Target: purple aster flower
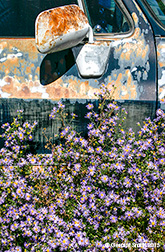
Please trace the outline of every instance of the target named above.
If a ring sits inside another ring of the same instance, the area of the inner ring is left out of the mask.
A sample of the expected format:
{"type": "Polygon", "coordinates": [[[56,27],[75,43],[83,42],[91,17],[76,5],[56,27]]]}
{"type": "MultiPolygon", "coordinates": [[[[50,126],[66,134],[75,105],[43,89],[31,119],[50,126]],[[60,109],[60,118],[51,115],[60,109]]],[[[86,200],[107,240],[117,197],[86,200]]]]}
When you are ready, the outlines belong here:
{"type": "Polygon", "coordinates": [[[98,142],[102,144],[103,142],[104,144],[105,136],[104,135],[100,135],[99,141],[98,142]]]}
{"type": "Polygon", "coordinates": [[[102,191],[99,193],[99,197],[102,199],[104,199],[106,195],[104,191],[102,191]]]}
{"type": "Polygon", "coordinates": [[[96,246],[97,248],[101,248],[102,244],[103,245],[101,241],[96,241],[96,246]]]}
{"type": "Polygon", "coordinates": [[[88,141],[82,138],[79,139],[80,142],[82,147],[87,147],[88,143],[88,141]]]}
{"type": "Polygon", "coordinates": [[[16,193],[16,194],[20,196],[22,193],[23,193],[21,188],[17,188],[16,193]]]}
{"type": "Polygon", "coordinates": [[[31,224],[33,220],[31,216],[29,214],[26,218],[26,221],[30,224],[31,224]]]}
{"type": "Polygon", "coordinates": [[[112,109],[116,107],[116,105],[112,103],[109,103],[107,106],[108,109],[112,109]]]}
{"type": "Polygon", "coordinates": [[[90,213],[90,211],[89,210],[85,210],[84,212],[83,210],[83,215],[84,217],[88,217],[90,213]]]}
{"type": "Polygon", "coordinates": [[[28,202],[31,198],[31,195],[28,193],[25,194],[25,198],[28,202]]]}
{"type": "Polygon", "coordinates": [[[89,208],[93,211],[97,210],[96,209],[96,206],[94,202],[89,204],[89,208]]]}
{"type": "Polygon", "coordinates": [[[33,140],[33,136],[30,134],[28,137],[29,141],[32,141],[33,140]]]}
{"type": "Polygon", "coordinates": [[[122,139],[118,139],[117,142],[117,144],[121,146],[122,144],[123,146],[124,140],[122,139]]]}
{"type": "Polygon", "coordinates": [[[71,113],[71,115],[73,118],[73,120],[76,116],[77,117],[79,116],[74,113],[71,113]]]}
{"type": "Polygon", "coordinates": [[[94,152],[94,148],[90,146],[87,148],[87,149],[89,153],[93,153],[94,152]]]}
{"type": "Polygon", "coordinates": [[[132,211],[126,211],[125,214],[125,218],[130,219],[132,218],[134,214],[133,213],[132,211]]]}
{"type": "Polygon", "coordinates": [[[19,226],[18,223],[14,222],[10,227],[11,230],[14,231],[17,229],[18,229],[19,226]]]}
{"type": "Polygon", "coordinates": [[[117,222],[117,217],[113,215],[110,216],[110,221],[113,223],[117,222]]]}
{"type": "Polygon", "coordinates": [[[105,183],[108,182],[108,178],[109,179],[107,175],[102,175],[101,177],[101,181],[105,183]]]}
{"type": "Polygon", "coordinates": [[[75,176],[79,173],[78,172],[74,170],[72,170],[72,175],[75,176]]]}
{"type": "Polygon", "coordinates": [[[81,222],[79,221],[81,220],[75,219],[73,221],[73,225],[76,229],[80,229],[82,226],[81,222]]]}
{"type": "Polygon", "coordinates": [[[22,250],[20,246],[18,246],[14,248],[14,252],[22,252],[22,250]]]}
{"type": "Polygon", "coordinates": [[[35,164],[36,164],[37,160],[35,157],[31,157],[29,160],[29,161],[32,165],[35,164]]]}
{"type": "Polygon", "coordinates": [[[165,227],[165,220],[161,220],[163,221],[160,221],[159,225],[165,227]]]}
{"type": "Polygon", "coordinates": [[[18,132],[18,136],[20,140],[23,140],[24,139],[24,135],[23,132],[18,132]]]}
{"type": "Polygon", "coordinates": [[[109,128],[105,125],[104,124],[101,128],[101,131],[104,132],[109,128]]]}
{"type": "Polygon", "coordinates": [[[114,169],[115,168],[117,172],[119,172],[123,170],[124,170],[125,166],[125,165],[119,162],[118,162],[114,165],[114,169]]]}
{"type": "Polygon", "coordinates": [[[80,163],[76,163],[78,164],[74,164],[74,167],[75,171],[80,171],[81,165],[80,163]]]}
{"type": "Polygon", "coordinates": [[[160,165],[164,165],[165,163],[165,158],[160,158],[158,161],[158,162],[160,165]]]}
{"type": "Polygon", "coordinates": [[[86,118],[90,119],[92,115],[92,112],[88,112],[85,117],[86,118]]]}
{"type": "Polygon", "coordinates": [[[128,144],[125,146],[123,146],[124,153],[128,153],[126,154],[130,153],[130,152],[132,148],[132,146],[128,144]]]}
{"type": "Polygon", "coordinates": [[[151,217],[149,221],[149,226],[151,227],[155,227],[157,224],[157,219],[153,217],[151,217]]]}
{"type": "Polygon", "coordinates": [[[30,210],[30,214],[34,216],[36,213],[36,212],[35,208],[31,207],[30,206],[29,212],[30,210]]]}
{"type": "Polygon", "coordinates": [[[64,202],[63,201],[61,198],[57,198],[56,202],[58,206],[62,207],[64,202]]]}
{"type": "Polygon", "coordinates": [[[25,230],[25,234],[27,237],[31,237],[32,236],[32,232],[29,228],[28,230],[25,230]]]}
{"type": "Polygon", "coordinates": [[[84,246],[85,244],[85,239],[83,237],[78,240],[78,244],[81,246],[84,246]]]}
{"type": "Polygon", "coordinates": [[[58,108],[62,108],[61,109],[65,108],[65,105],[61,103],[63,102],[59,101],[58,104],[58,108]]]}
{"type": "Polygon", "coordinates": [[[89,192],[93,191],[92,190],[92,187],[90,186],[86,186],[86,190],[89,192]]]}
{"type": "Polygon", "coordinates": [[[118,239],[119,237],[119,233],[116,231],[115,231],[112,236],[114,239],[118,239]]]}
{"type": "Polygon", "coordinates": [[[123,183],[123,186],[124,184],[126,188],[128,188],[132,186],[132,181],[128,178],[126,178],[123,183]]]}
{"type": "MultiPolygon", "coordinates": [[[[62,237],[61,244],[63,248],[64,246],[65,250],[68,246],[69,244],[70,243],[68,238],[64,237],[63,239],[62,237]]],[[[47,250],[46,249],[46,251],[47,251],[47,250]]]]}
{"type": "Polygon", "coordinates": [[[156,213],[157,217],[161,218],[161,219],[165,218],[165,211],[161,206],[158,211],[156,213]]]}
{"type": "Polygon", "coordinates": [[[165,114],[163,110],[159,109],[157,109],[156,114],[157,116],[161,116],[163,119],[165,116],[165,114]]]}
{"type": "Polygon", "coordinates": [[[143,213],[143,211],[138,209],[136,209],[135,212],[137,218],[139,218],[143,213]]]}
{"type": "Polygon", "coordinates": [[[94,108],[94,105],[90,103],[87,105],[86,106],[88,110],[90,110],[94,108]]]}
{"type": "Polygon", "coordinates": [[[92,129],[94,126],[94,124],[93,123],[89,123],[87,126],[88,130],[92,129]]]}
{"type": "Polygon", "coordinates": [[[39,233],[40,231],[40,227],[37,225],[36,224],[33,228],[33,230],[35,233],[39,233]]]}
{"type": "Polygon", "coordinates": [[[98,114],[94,112],[93,115],[96,119],[99,117],[99,114],[98,114]]]}
{"type": "Polygon", "coordinates": [[[111,205],[113,201],[108,197],[104,200],[106,206],[110,206],[111,205]]]}
{"type": "Polygon", "coordinates": [[[102,151],[102,147],[100,146],[95,149],[96,153],[100,154],[102,151]]]}
{"type": "Polygon", "coordinates": [[[95,166],[90,166],[88,167],[89,175],[93,176],[96,170],[95,166]]]}

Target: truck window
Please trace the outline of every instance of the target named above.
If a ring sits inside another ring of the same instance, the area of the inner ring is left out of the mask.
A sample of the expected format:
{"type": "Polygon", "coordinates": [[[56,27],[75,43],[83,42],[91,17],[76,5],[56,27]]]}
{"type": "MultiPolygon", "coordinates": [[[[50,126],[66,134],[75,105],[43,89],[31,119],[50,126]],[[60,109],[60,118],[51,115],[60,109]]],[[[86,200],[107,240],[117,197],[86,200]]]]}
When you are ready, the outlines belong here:
{"type": "Polygon", "coordinates": [[[53,8],[65,5],[72,4],[77,4],[77,0],[9,0],[3,1],[5,0],[0,0],[0,36],[3,37],[15,37],[20,36],[24,37],[28,36],[30,37],[34,37],[35,21],[36,18],[39,13],[47,9],[53,8]]]}
{"type": "Polygon", "coordinates": [[[131,29],[130,28],[123,13],[121,11],[114,0],[85,0],[84,3],[85,3],[86,13],[89,19],[90,24],[96,34],[99,33],[120,33],[127,32],[131,29]]]}
{"type": "Polygon", "coordinates": [[[158,20],[160,22],[165,26],[165,0],[147,0],[148,6],[148,7],[152,9],[152,13],[158,20]]]}

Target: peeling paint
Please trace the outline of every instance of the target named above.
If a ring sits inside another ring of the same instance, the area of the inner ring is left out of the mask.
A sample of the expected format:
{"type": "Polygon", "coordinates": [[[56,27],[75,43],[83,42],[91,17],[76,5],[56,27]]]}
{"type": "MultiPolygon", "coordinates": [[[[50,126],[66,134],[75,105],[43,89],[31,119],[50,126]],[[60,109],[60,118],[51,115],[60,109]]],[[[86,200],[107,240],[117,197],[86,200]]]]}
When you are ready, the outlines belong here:
{"type": "Polygon", "coordinates": [[[165,38],[157,38],[157,49],[158,65],[158,96],[159,100],[163,99],[165,96],[165,38]]]}
{"type": "MultiPolygon", "coordinates": [[[[131,39],[124,39],[120,41],[114,41],[113,46],[115,50],[114,53],[114,59],[118,60],[119,70],[114,69],[111,74],[111,82],[114,83],[117,88],[114,94],[115,99],[139,99],[140,94],[144,90],[140,90],[138,84],[142,80],[147,80],[148,76],[148,73],[150,69],[149,59],[149,55],[150,51],[149,46],[146,42],[144,35],[139,27],[137,27],[131,39]],[[136,72],[137,78],[135,81],[132,75],[132,74],[136,72]],[[127,71],[126,68],[130,68],[127,71]]],[[[138,17],[134,14],[134,18],[138,25],[138,17]]]]}
{"type": "Polygon", "coordinates": [[[87,18],[81,9],[76,5],[65,5],[67,6],[58,7],[53,9],[47,10],[39,14],[36,20],[36,45],[38,49],[41,53],[48,53],[63,50],[74,46],[81,42],[86,35],[90,29],[87,18]]]}
{"type": "MultiPolygon", "coordinates": [[[[119,100],[151,100],[155,100],[154,86],[153,82],[155,81],[154,76],[151,77],[151,71],[152,67],[150,53],[151,55],[151,41],[148,36],[151,36],[151,30],[149,25],[138,5],[133,0],[134,5],[131,11],[135,26],[134,32],[128,37],[120,38],[122,37],[106,38],[102,37],[101,41],[95,41],[92,45],[103,47],[106,42],[106,46],[110,49],[107,62],[102,75],[94,79],[80,76],[77,69],[76,64],[62,76],[58,79],[45,86],[40,83],[40,77],[41,65],[45,57],[40,53],[38,51],[35,44],[35,39],[0,39],[0,97],[31,99],[42,99],[59,100],[60,98],[73,99],[95,99],[95,93],[98,92],[100,84],[105,83],[110,88],[115,85],[114,99],[119,100]]],[[[162,94],[163,90],[165,59],[163,58],[165,48],[164,48],[163,42],[158,44],[159,70],[159,93],[162,94]]],[[[63,25],[56,31],[59,36],[59,32],[66,33],[69,29],[68,25],[65,32],[65,26],[63,25]],[[63,31],[59,30],[63,27],[63,31]]],[[[45,25],[50,27],[50,23],[45,23],[45,25]]],[[[47,68],[51,66],[47,64],[47,68]]]]}

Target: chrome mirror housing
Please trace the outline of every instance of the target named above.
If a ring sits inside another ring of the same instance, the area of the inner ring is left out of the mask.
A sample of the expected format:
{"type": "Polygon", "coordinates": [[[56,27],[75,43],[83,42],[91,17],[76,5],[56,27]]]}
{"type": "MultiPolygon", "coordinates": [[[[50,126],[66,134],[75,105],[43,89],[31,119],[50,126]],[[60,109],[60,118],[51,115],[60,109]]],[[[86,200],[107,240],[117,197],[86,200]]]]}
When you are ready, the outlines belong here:
{"type": "Polygon", "coordinates": [[[75,46],[78,44],[87,36],[89,37],[89,42],[93,43],[93,33],[92,29],[89,24],[87,18],[79,6],[75,5],[67,5],[65,6],[59,7],[44,11],[40,13],[36,19],[35,26],[35,36],[37,49],[43,54],[55,52],[64,50],[75,46]]]}

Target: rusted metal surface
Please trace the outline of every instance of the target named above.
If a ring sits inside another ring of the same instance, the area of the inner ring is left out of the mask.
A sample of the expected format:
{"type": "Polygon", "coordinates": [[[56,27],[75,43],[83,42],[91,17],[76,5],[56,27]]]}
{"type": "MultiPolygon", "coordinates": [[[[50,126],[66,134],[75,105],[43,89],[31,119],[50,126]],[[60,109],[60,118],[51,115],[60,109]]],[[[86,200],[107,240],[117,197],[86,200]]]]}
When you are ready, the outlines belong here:
{"type": "Polygon", "coordinates": [[[165,96],[165,38],[157,38],[157,50],[158,66],[158,96],[159,100],[163,99],[165,96]]]}
{"type": "Polygon", "coordinates": [[[34,39],[20,39],[0,39],[0,97],[5,98],[42,98],[43,93],[40,90],[39,76],[40,66],[41,61],[43,56],[37,53],[37,50],[35,44],[34,39]],[[32,91],[36,88],[36,92],[32,91]]]}
{"type": "Polygon", "coordinates": [[[102,76],[105,71],[109,57],[110,45],[107,44],[109,43],[103,42],[105,43],[100,43],[94,44],[96,43],[90,44],[88,43],[83,46],[77,47],[72,48],[76,63],[80,74],[83,78],[97,78],[102,76]]]}
{"type": "MultiPolygon", "coordinates": [[[[36,135],[34,139],[38,147],[39,151],[42,151],[45,141],[42,131],[43,127],[47,129],[48,136],[51,137],[57,132],[60,125],[48,120],[48,116],[57,100],[64,98],[69,112],[70,113],[74,112],[80,115],[80,120],[75,123],[81,133],[87,127],[82,119],[86,111],[82,111],[85,106],[81,103],[87,104],[90,99],[95,99],[95,95],[99,90],[100,84],[105,83],[110,89],[115,84],[114,99],[120,101],[128,112],[127,124],[134,129],[137,121],[142,122],[145,117],[154,116],[156,105],[156,70],[157,66],[156,57],[156,48],[152,30],[147,20],[135,1],[123,0],[134,20],[135,28],[132,33],[126,39],[126,36],[115,38],[102,37],[101,41],[97,40],[91,46],[101,47],[105,45],[109,48],[109,53],[104,72],[101,77],[88,78],[80,76],[77,65],[73,57],[73,65],[62,75],[54,81],[52,80],[46,85],[40,82],[41,76],[42,66],[44,66],[43,75],[52,77],[58,74],[58,68],[66,64],[64,54],[60,59],[60,54],[56,57],[56,52],[54,56],[58,62],[58,67],[56,67],[56,62],[47,58],[38,52],[35,43],[35,39],[12,39],[6,38],[0,39],[0,98],[0,123],[8,122],[14,116],[17,109],[24,109],[24,120],[31,122],[35,120],[39,122],[36,135]]],[[[157,39],[159,70],[158,68],[159,86],[159,97],[160,99],[164,92],[165,61],[164,54],[164,39],[157,39]]]]}
{"type": "Polygon", "coordinates": [[[151,53],[153,45],[153,39],[151,33],[151,29],[147,21],[139,7],[132,13],[132,17],[135,25],[135,29],[133,34],[130,38],[118,39],[112,41],[111,48],[113,48],[113,52],[110,56],[110,64],[115,65],[114,58],[117,62],[117,67],[115,68],[109,67],[111,72],[108,77],[104,80],[110,88],[114,83],[116,88],[114,94],[115,99],[120,100],[156,100],[156,80],[154,75],[150,78],[151,69],[154,63],[151,53]],[[141,24],[143,20],[143,25],[141,24]]]}
{"type": "Polygon", "coordinates": [[[0,39],[0,98],[11,98],[34,99],[45,99],[58,100],[62,98],[84,99],[89,98],[95,98],[94,93],[98,91],[99,87],[94,88],[90,85],[89,80],[84,80],[79,78],[71,73],[46,86],[41,85],[40,80],[40,66],[43,59],[43,55],[39,53],[36,48],[34,39],[0,39]]]}
{"type": "Polygon", "coordinates": [[[40,13],[36,20],[36,43],[38,50],[42,53],[46,53],[53,52],[61,50],[77,45],[85,36],[88,32],[90,27],[89,26],[87,18],[81,9],[76,5],[68,5],[56,8],[44,11],[45,12],[40,13]]]}
{"type": "MultiPolygon", "coordinates": [[[[110,49],[107,62],[104,73],[100,78],[80,78],[76,64],[60,78],[45,86],[40,83],[40,68],[45,56],[39,53],[35,45],[35,39],[0,39],[0,97],[5,98],[39,99],[58,100],[62,98],[73,99],[95,99],[95,94],[99,89],[100,84],[104,83],[110,88],[115,85],[114,99],[119,100],[156,100],[156,76],[155,72],[156,66],[156,59],[154,59],[154,42],[151,28],[142,12],[135,2],[124,0],[127,2],[135,24],[135,29],[133,34],[127,38],[110,38],[108,42],[106,37],[106,44],[110,49]]],[[[103,37],[101,41],[95,41],[95,46],[104,46],[105,42],[103,37]]],[[[47,62],[46,67],[46,71],[49,72],[53,62],[47,62]]],[[[60,34],[60,28],[64,33],[65,31],[64,23],[55,34],[60,34]]],[[[84,17],[80,15],[80,20],[84,17]]],[[[58,15],[63,15],[62,12],[58,15]]]]}

